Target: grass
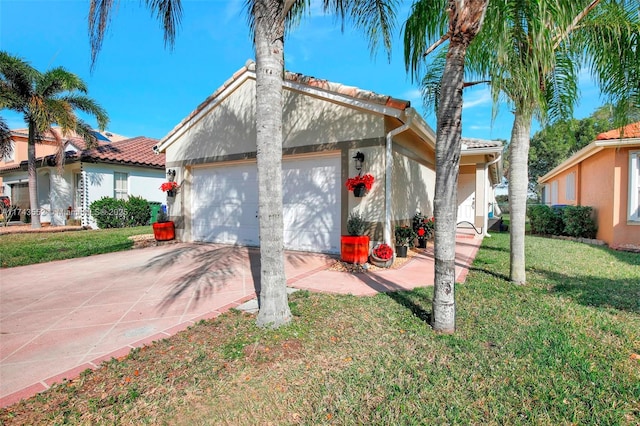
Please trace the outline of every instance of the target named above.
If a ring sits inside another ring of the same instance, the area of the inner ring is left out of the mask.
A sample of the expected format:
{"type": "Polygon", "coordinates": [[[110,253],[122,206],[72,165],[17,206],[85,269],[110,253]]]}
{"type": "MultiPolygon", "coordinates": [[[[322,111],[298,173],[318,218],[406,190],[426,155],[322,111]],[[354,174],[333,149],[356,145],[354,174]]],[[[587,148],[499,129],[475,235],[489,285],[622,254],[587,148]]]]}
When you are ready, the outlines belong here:
{"type": "Polygon", "coordinates": [[[457,332],[453,335],[435,335],[425,322],[431,311],[432,288],[360,298],[299,292],[291,296],[293,324],[275,331],[256,328],[255,317],[235,311],[198,324],[174,336],[107,363],[100,370],[84,372],[77,380],[65,382],[42,394],[0,411],[2,424],[338,424],[342,425],[371,424],[605,424],[640,425],[640,316],[640,254],[624,253],[562,240],[527,237],[528,285],[518,287],[505,280],[509,266],[508,234],[495,233],[485,240],[465,284],[456,286],[457,332]]]}
{"type": "Polygon", "coordinates": [[[99,230],[86,230],[49,233],[45,232],[31,233],[9,234],[0,235],[0,267],[12,267],[87,256],[98,254],[127,250],[133,246],[133,242],[127,238],[132,235],[149,234],[153,232],[150,226],[99,230]]]}

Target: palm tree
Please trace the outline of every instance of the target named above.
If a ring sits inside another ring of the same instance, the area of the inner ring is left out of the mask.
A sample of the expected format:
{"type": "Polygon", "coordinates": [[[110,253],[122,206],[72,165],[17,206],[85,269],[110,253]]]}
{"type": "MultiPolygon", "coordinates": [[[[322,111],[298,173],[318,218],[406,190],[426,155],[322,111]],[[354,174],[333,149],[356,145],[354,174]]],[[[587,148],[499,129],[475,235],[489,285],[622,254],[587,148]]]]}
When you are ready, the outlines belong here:
{"type": "Polygon", "coordinates": [[[414,76],[422,63],[422,58],[448,40],[444,65],[441,74],[437,104],[436,159],[436,183],[434,199],[435,237],[434,253],[435,263],[434,298],[432,304],[432,326],[435,331],[452,334],[455,330],[455,264],[456,196],[461,146],[461,121],[465,58],[467,49],[482,27],[488,0],[454,1],[419,0],[414,5],[405,27],[405,61],[414,76]]]}
{"type": "Polygon", "coordinates": [[[599,86],[603,97],[613,104],[618,126],[624,124],[625,118],[640,101],[640,21],[638,13],[640,6],[637,1],[591,0],[554,1],[532,2],[525,7],[518,1],[498,2],[490,7],[487,25],[470,50],[468,61],[470,68],[482,79],[489,80],[495,105],[501,96],[507,100],[514,113],[514,121],[509,149],[509,196],[511,229],[510,238],[510,281],[521,284],[526,282],[524,237],[528,191],[528,157],[533,117],[542,122],[571,117],[578,95],[578,76],[582,68],[586,68],[599,86]]]}
{"type": "MultiPolygon", "coordinates": [[[[52,129],[52,125],[58,125],[63,136],[73,132],[83,137],[89,146],[97,142],[91,127],[76,115],[76,110],[94,116],[97,120],[99,128],[103,130],[108,122],[107,114],[95,101],[86,96],[87,88],[84,82],[77,76],[60,67],[41,73],[21,59],[0,51],[0,107],[10,109],[23,114],[24,120],[28,127],[28,172],[30,207],[33,211],[38,209],[36,162],[35,146],[46,132],[51,132],[58,144],[58,164],[62,164],[64,144],[60,134],[52,129]]],[[[32,214],[32,228],[40,228],[40,218],[38,214],[32,214]]]]}
{"type": "MultiPolygon", "coordinates": [[[[594,77],[607,101],[615,105],[619,125],[624,124],[626,113],[640,101],[640,52],[638,32],[638,2],[605,0],[553,1],[526,2],[511,0],[490,3],[484,28],[468,49],[466,61],[468,76],[478,81],[464,84],[490,83],[494,102],[506,98],[515,115],[509,150],[509,194],[511,229],[511,264],[510,279],[517,283],[526,283],[524,242],[528,175],[527,162],[532,118],[537,118],[543,122],[569,116],[577,99],[577,80],[581,67],[586,67],[594,77]]],[[[436,97],[441,90],[434,77],[444,66],[444,56],[439,56],[422,82],[427,96],[436,97]]],[[[405,55],[408,63],[415,67],[421,58],[406,41],[405,55]]]]}
{"type": "Polygon", "coordinates": [[[0,159],[7,157],[13,152],[13,148],[12,143],[10,130],[4,118],[0,117],[0,159]]]}
{"type": "MultiPolygon", "coordinates": [[[[258,187],[261,277],[260,282],[260,308],[257,320],[258,325],[276,328],[291,321],[286,290],[286,279],[284,271],[284,250],[282,185],[273,185],[272,182],[282,182],[282,120],[284,65],[284,42],[286,30],[296,24],[311,4],[305,0],[247,0],[248,20],[253,34],[256,59],[256,120],[257,138],[256,142],[258,187]]],[[[372,50],[376,47],[379,37],[389,49],[395,14],[395,0],[324,0],[325,11],[333,11],[344,20],[350,18],[358,28],[362,29],[370,36],[372,50]]],[[[181,18],[181,0],[176,0],[145,0],[146,4],[162,23],[164,30],[165,43],[172,47],[175,40],[176,30],[181,18]]],[[[93,64],[101,47],[108,23],[113,0],[91,0],[89,24],[93,64]]]]}

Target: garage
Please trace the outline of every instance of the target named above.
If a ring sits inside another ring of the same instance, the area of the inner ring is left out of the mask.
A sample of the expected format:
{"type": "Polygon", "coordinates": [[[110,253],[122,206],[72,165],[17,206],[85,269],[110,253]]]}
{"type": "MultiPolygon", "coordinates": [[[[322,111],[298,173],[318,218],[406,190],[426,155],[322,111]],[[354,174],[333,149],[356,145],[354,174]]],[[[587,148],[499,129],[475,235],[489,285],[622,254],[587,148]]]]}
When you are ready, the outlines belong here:
{"type": "MultiPolygon", "coordinates": [[[[287,250],[339,253],[340,237],[340,155],[325,155],[323,156],[291,157],[283,160],[284,243],[287,250]]],[[[191,228],[194,241],[211,242],[255,246],[259,246],[257,173],[255,162],[198,167],[193,169],[192,218],[191,228]]]]}

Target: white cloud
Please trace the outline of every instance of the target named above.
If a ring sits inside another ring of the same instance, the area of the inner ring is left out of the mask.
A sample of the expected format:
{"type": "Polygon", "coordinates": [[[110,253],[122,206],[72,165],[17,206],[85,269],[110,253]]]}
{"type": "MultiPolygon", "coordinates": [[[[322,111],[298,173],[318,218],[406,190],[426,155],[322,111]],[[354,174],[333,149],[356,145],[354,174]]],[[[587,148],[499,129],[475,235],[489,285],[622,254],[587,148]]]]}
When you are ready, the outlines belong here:
{"type": "Polygon", "coordinates": [[[470,92],[470,93],[463,97],[463,109],[471,108],[479,106],[491,105],[492,101],[491,96],[489,89],[485,88],[474,92],[470,92]]]}
{"type": "Polygon", "coordinates": [[[420,90],[416,88],[417,89],[412,89],[405,92],[402,96],[402,98],[410,101],[413,103],[421,103],[422,101],[422,94],[420,90]]]}

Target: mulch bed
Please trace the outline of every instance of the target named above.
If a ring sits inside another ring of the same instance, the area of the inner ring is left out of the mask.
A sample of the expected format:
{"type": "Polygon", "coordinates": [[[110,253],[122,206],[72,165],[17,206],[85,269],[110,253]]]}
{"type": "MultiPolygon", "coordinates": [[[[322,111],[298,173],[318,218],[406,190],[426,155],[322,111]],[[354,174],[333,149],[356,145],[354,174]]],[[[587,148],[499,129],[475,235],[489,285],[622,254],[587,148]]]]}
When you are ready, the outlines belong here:
{"type": "Polygon", "coordinates": [[[399,269],[409,262],[418,254],[424,252],[425,249],[411,248],[407,252],[407,257],[405,258],[396,257],[392,265],[388,268],[381,268],[369,263],[362,264],[353,264],[340,261],[337,261],[328,268],[328,270],[342,272],[359,273],[363,273],[376,271],[380,271],[388,269],[399,269]]]}

